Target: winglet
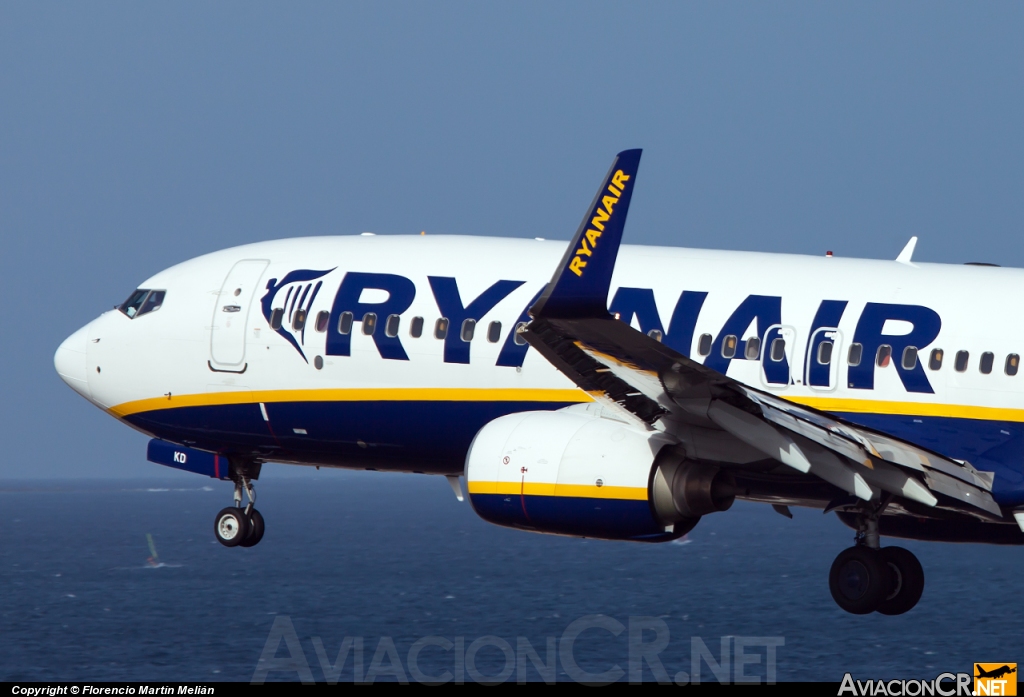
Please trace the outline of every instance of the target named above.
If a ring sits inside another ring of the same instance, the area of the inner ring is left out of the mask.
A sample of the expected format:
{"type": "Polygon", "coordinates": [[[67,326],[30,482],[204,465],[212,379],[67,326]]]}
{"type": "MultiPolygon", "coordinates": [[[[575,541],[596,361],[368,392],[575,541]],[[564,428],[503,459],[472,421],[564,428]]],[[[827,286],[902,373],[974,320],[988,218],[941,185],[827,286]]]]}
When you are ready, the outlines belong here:
{"type": "Polygon", "coordinates": [[[607,297],[642,151],[636,149],[620,152],[615,159],[545,292],[530,309],[530,315],[535,318],[544,317],[557,318],[597,317],[607,315],[607,297]]]}

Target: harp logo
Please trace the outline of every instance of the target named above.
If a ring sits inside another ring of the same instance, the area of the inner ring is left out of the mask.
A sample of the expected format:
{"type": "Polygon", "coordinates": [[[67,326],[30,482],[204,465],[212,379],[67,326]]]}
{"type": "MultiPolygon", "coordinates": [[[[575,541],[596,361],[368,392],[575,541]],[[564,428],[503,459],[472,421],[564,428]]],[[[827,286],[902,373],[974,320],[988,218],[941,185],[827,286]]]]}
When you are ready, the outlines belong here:
{"type": "Polygon", "coordinates": [[[290,343],[308,363],[302,347],[305,342],[307,320],[309,311],[323,284],[322,278],[335,269],[330,269],[322,271],[301,269],[289,272],[279,283],[277,278],[270,279],[266,287],[266,293],[261,299],[262,314],[272,329],[290,343]]]}
{"type": "Polygon", "coordinates": [[[991,695],[1006,696],[1017,695],[1017,663],[974,663],[974,685],[973,694],[977,696],[987,696],[991,695]]]}

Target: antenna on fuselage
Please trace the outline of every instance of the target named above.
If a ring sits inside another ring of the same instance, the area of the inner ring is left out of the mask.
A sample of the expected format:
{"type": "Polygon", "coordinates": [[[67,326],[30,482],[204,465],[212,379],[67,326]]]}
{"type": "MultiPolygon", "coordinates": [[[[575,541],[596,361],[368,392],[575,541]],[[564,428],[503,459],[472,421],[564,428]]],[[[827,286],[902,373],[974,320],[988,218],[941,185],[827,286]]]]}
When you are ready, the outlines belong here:
{"type": "Polygon", "coordinates": [[[916,244],[918,240],[918,236],[912,236],[895,260],[898,262],[910,264],[912,260],[912,256],[915,250],[916,244]]]}

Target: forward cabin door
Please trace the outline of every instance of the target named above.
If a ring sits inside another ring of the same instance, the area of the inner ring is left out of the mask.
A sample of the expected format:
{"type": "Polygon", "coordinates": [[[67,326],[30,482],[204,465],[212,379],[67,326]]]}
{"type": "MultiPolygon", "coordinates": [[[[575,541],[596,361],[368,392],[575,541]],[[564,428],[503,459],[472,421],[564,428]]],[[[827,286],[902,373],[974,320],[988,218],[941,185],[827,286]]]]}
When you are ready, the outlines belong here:
{"type": "Polygon", "coordinates": [[[260,280],[270,260],[241,260],[234,265],[223,282],[215,304],[211,325],[210,368],[215,371],[240,373],[246,371],[245,348],[247,321],[254,304],[258,303],[256,292],[260,280]]]}

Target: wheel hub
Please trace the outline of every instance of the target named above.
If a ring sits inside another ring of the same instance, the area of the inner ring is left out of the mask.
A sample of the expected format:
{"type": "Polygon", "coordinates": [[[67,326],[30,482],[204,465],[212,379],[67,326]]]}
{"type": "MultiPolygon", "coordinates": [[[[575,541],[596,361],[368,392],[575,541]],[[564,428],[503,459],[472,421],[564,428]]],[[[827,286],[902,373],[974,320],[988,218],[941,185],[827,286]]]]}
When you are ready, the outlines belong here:
{"type": "Polygon", "coordinates": [[[233,515],[224,515],[218,522],[218,530],[222,538],[226,540],[233,540],[239,533],[239,527],[238,522],[233,515]]]}
{"type": "Polygon", "coordinates": [[[870,572],[860,560],[853,559],[844,564],[840,571],[839,588],[843,595],[850,600],[860,600],[869,589],[870,579],[870,572]]]}

